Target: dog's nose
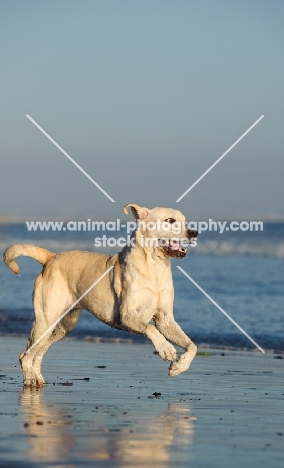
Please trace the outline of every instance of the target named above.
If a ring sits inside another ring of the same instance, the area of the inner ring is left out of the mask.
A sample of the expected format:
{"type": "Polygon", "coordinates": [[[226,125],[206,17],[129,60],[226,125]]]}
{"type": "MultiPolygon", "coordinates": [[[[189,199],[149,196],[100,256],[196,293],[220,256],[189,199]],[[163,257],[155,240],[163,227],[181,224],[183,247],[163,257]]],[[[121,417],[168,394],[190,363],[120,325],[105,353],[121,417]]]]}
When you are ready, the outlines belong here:
{"type": "Polygon", "coordinates": [[[188,230],[188,236],[189,240],[191,238],[196,238],[198,236],[198,232],[197,230],[189,229],[188,230]]]}

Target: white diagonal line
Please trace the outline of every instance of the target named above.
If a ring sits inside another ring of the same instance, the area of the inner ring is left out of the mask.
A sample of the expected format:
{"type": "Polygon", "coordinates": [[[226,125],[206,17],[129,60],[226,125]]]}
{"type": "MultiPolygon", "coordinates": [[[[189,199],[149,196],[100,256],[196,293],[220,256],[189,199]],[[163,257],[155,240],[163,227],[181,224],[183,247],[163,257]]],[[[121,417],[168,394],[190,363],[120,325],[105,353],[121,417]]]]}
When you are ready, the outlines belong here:
{"type": "Polygon", "coordinates": [[[58,323],[74,308],[74,306],[78,304],[82,298],[86,296],[106,275],[115,267],[113,266],[112,266],[102,274],[85,292],[85,293],[80,296],[80,298],[75,301],[58,319],[40,336],[31,347],[26,350],[25,354],[27,354],[52,330],[53,330],[58,323]]]}
{"type": "Polygon", "coordinates": [[[194,284],[210,301],[227,317],[243,334],[259,349],[262,353],[266,353],[265,352],[243,329],[243,328],[238,325],[230,316],[230,315],[225,312],[206,292],[180,267],[178,265],[177,268],[194,284]]]}
{"type": "Polygon", "coordinates": [[[43,134],[61,151],[78,169],[96,186],[110,201],[114,202],[116,201],[112,198],[110,196],[95,180],[90,177],[88,173],[66,152],[44,131],[27,113],[26,116],[43,134]]]}
{"type": "Polygon", "coordinates": [[[255,127],[264,117],[264,115],[262,115],[247,131],[242,134],[240,138],[236,140],[234,144],[228,148],[228,150],[224,153],[199,177],[176,201],[177,202],[178,202],[190,191],[211,171],[234,147],[255,127]]]}

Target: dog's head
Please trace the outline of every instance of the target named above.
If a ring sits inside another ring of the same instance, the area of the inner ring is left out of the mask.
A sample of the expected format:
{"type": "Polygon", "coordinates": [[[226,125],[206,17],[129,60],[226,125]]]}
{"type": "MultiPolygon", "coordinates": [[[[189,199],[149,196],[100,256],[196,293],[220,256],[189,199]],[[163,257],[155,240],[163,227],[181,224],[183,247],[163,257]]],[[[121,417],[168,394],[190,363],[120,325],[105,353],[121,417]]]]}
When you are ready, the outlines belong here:
{"type": "Polygon", "coordinates": [[[136,241],[146,250],[152,249],[160,258],[173,257],[180,259],[185,257],[186,253],[186,247],[198,236],[198,231],[188,229],[185,216],[179,211],[171,208],[157,207],[151,209],[131,203],[125,206],[124,211],[128,215],[127,207],[130,207],[137,224],[136,237],[136,241]]]}

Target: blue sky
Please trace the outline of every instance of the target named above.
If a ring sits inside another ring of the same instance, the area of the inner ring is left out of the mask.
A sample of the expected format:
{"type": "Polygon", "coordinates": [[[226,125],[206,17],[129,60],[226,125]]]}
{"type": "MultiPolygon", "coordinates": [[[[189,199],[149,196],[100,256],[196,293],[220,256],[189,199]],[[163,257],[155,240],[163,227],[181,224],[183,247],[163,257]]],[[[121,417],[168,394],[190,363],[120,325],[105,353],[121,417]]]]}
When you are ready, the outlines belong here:
{"type": "Polygon", "coordinates": [[[119,217],[125,204],[131,202],[152,206],[171,206],[181,209],[190,219],[223,218],[284,219],[283,195],[283,91],[284,73],[283,48],[284,30],[283,25],[284,3],[280,1],[205,0],[193,1],[144,0],[18,1],[0,1],[1,73],[1,143],[0,217],[37,218],[82,218],[87,217],[109,219],[119,217]],[[266,117],[180,203],[174,202],[262,113],[266,117]],[[27,118],[27,113],[36,121],[116,200],[113,204],[77,170],[27,118]]]}

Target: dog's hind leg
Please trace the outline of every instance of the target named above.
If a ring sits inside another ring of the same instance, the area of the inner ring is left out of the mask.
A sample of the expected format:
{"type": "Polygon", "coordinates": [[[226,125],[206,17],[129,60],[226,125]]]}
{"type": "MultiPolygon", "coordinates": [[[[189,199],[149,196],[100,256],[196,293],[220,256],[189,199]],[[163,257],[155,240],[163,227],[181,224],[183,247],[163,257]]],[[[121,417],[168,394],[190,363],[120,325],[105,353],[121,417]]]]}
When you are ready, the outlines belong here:
{"type": "Polygon", "coordinates": [[[23,375],[24,385],[30,386],[32,382],[36,382],[36,376],[33,369],[33,364],[34,352],[28,351],[36,341],[44,332],[46,328],[43,310],[42,289],[43,277],[42,279],[42,273],[36,278],[34,286],[33,297],[35,316],[34,322],[33,322],[29,338],[27,343],[26,348],[19,357],[23,375]]]}
{"type": "Polygon", "coordinates": [[[80,315],[80,310],[72,311],[69,313],[53,328],[53,326],[60,318],[68,308],[68,301],[69,303],[73,300],[66,286],[60,282],[60,277],[54,275],[53,279],[45,285],[41,273],[35,281],[34,293],[33,297],[34,301],[35,318],[27,345],[26,350],[20,355],[20,359],[24,380],[24,386],[41,386],[44,382],[40,369],[42,358],[49,346],[54,342],[62,338],[74,327],[78,320],[80,315]]]}
{"type": "Polygon", "coordinates": [[[42,344],[35,354],[33,361],[33,369],[36,376],[38,382],[45,383],[41,373],[41,366],[43,358],[45,354],[51,345],[64,338],[76,325],[80,317],[81,309],[74,309],[67,314],[63,318],[50,333],[47,338],[42,340],[42,344]]]}
{"type": "Polygon", "coordinates": [[[156,314],[154,318],[155,326],[166,339],[183,348],[185,351],[178,359],[176,362],[172,362],[169,368],[169,376],[174,376],[179,374],[183,372],[188,369],[197,352],[197,347],[191,340],[183,331],[174,319],[173,316],[169,316],[161,312],[161,313],[156,314]]]}
{"type": "MultiPolygon", "coordinates": [[[[41,367],[43,356],[52,344],[64,338],[76,325],[80,317],[81,309],[74,309],[64,316],[60,322],[51,330],[45,335],[46,331],[54,324],[51,323],[46,325],[46,330],[42,329],[42,337],[38,343],[29,351],[34,341],[34,343],[38,340],[34,338],[40,334],[37,329],[34,329],[31,334],[34,337],[28,341],[27,350],[20,355],[20,360],[24,377],[24,386],[34,386],[38,387],[42,386],[45,382],[41,372],[41,367]]],[[[63,310],[62,314],[64,314],[63,310]]]]}

